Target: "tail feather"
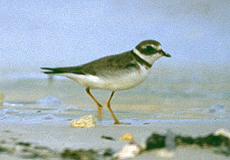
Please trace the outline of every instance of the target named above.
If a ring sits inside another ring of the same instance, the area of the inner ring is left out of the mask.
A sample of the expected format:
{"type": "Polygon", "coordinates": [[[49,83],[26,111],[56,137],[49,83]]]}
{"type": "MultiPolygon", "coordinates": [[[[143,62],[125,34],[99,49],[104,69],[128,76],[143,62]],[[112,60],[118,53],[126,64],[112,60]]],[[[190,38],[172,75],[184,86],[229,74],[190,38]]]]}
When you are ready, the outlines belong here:
{"type": "Polygon", "coordinates": [[[51,68],[43,67],[40,69],[44,70],[48,70],[47,71],[43,71],[43,73],[48,74],[53,74],[64,73],[64,71],[59,70],[55,68],[51,68]]]}
{"type": "Polygon", "coordinates": [[[56,74],[67,73],[71,73],[76,74],[85,75],[86,73],[82,71],[81,70],[79,67],[71,67],[57,68],[53,68],[43,67],[40,69],[45,70],[47,71],[43,71],[43,73],[48,74],[56,74]]]}

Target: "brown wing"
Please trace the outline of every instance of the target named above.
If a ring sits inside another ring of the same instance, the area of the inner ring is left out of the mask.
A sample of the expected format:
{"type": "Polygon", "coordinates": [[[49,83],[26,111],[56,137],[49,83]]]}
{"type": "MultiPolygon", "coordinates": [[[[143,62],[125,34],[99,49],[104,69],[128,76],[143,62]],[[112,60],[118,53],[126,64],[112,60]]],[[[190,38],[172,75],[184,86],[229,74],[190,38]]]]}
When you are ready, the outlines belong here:
{"type": "Polygon", "coordinates": [[[79,74],[88,75],[86,74],[96,75],[101,76],[99,75],[106,76],[104,75],[108,76],[112,75],[117,74],[126,70],[130,70],[134,68],[139,68],[138,64],[134,60],[134,58],[131,52],[132,51],[130,51],[122,54],[120,54],[104,57],[100,59],[95,60],[91,62],[78,66],[71,67],[51,68],[40,68],[42,69],[49,70],[44,72],[44,73],[49,74],[69,73],[79,74]]]}

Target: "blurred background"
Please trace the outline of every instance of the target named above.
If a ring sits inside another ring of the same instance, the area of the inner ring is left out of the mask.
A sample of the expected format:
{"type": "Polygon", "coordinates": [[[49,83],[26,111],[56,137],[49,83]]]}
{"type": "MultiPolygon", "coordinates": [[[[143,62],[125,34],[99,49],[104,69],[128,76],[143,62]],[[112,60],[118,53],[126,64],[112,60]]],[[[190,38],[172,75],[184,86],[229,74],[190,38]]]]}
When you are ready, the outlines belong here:
{"type": "MultiPolygon", "coordinates": [[[[105,0],[101,1],[91,0],[84,1],[56,0],[49,1],[45,0],[0,0],[0,91],[6,95],[3,104],[2,117],[8,118],[10,113],[17,116],[38,116],[39,111],[57,116],[68,116],[78,114],[84,115],[88,112],[95,114],[95,104],[86,94],[84,88],[65,78],[60,80],[58,75],[51,84],[46,79],[47,75],[41,73],[40,67],[59,67],[80,65],[104,56],[115,54],[131,50],[140,42],[147,39],[153,39],[158,41],[162,44],[163,50],[171,54],[171,58],[162,58],[155,63],[147,80],[137,87],[126,91],[116,93],[112,107],[121,119],[138,117],[142,119],[174,119],[183,118],[187,119],[202,118],[230,118],[230,67],[229,63],[230,57],[230,0],[173,0],[105,0]],[[68,111],[68,106],[73,106],[79,110],[68,111]],[[12,107],[19,110],[13,112],[5,107],[12,107]],[[57,108],[64,112],[57,112],[57,108]]],[[[105,105],[110,92],[92,91],[101,103],[105,105]]],[[[108,112],[105,119],[111,118],[108,112]]]]}
{"type": "Polygon", "coordinates": [[[152,39],[159,41],[162,45],[164,50],[172,55],[171,59],[163,58],[155,63],[155,68],[162,68],[171,69],[172,73],[183,71],[187,73],[192,71],[198,78],[207,72],[213,73],[217,78],[230,75],[229,59],[230,49],[230,0],[191,0],[175,1],[163,0],[159,1],[155,0],[111,0],[97,1],[93,0],[85,1],[55,0],[51,1],[41,0],[36,0],[32,1],[26,0],[0,0],[0,7],[0,74],[1,78],[26,75],[29,76],[45,76],[40,73],[40,67],[73,66],[82,64],[107,55],[115,54],[133,49],[141,40],[152,39]],[[201,72],[199,66],[205,70],[201,72]]]}

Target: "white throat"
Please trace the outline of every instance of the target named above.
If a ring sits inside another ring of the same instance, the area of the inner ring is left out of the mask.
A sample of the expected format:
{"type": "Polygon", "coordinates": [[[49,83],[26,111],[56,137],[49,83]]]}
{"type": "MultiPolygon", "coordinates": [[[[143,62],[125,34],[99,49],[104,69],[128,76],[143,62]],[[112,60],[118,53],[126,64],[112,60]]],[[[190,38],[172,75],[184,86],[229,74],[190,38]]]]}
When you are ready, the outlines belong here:
{"type": "Polygon", "coordinates": [[[145,55],[143,54],[135,48],[134,47],[133,51],[135,54],[139,56],[139,57],[147,62],[152,65],[155,61],[162,57],[163,56],[159,53],[152,55],[145,55]]]}

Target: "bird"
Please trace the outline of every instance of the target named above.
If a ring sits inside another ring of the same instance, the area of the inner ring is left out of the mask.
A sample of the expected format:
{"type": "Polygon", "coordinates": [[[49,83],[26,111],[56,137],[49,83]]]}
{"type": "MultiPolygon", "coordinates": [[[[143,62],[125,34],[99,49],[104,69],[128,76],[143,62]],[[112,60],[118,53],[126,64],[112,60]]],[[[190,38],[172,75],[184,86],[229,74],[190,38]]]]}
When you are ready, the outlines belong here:
{"type": "Polygon", "coordinates": [[[97,114],[100,120],[102,117],[102,106],[96,98],[92,94],[90,91],[92,89],[107,90],[112,91],[106,105],[114,121],[114,124],[122,124],[117,118],[113,112],[110,103],[116,91],[125,90],[135,87],[142,83],[148,76],[151,68],[155,61],[162,57],[171,57],[171,55],[163,51],[161,45],[158,41],[154,40],[145,40],[136,45],[135,49],[118,54],[103,57],[82,65],[66,67],[48,68],[50,67],[41,67],[41,68],[45,74],[63,76],[73,80],[85,88],[86,93],[90,96],[97,106],[97,114]]]}

